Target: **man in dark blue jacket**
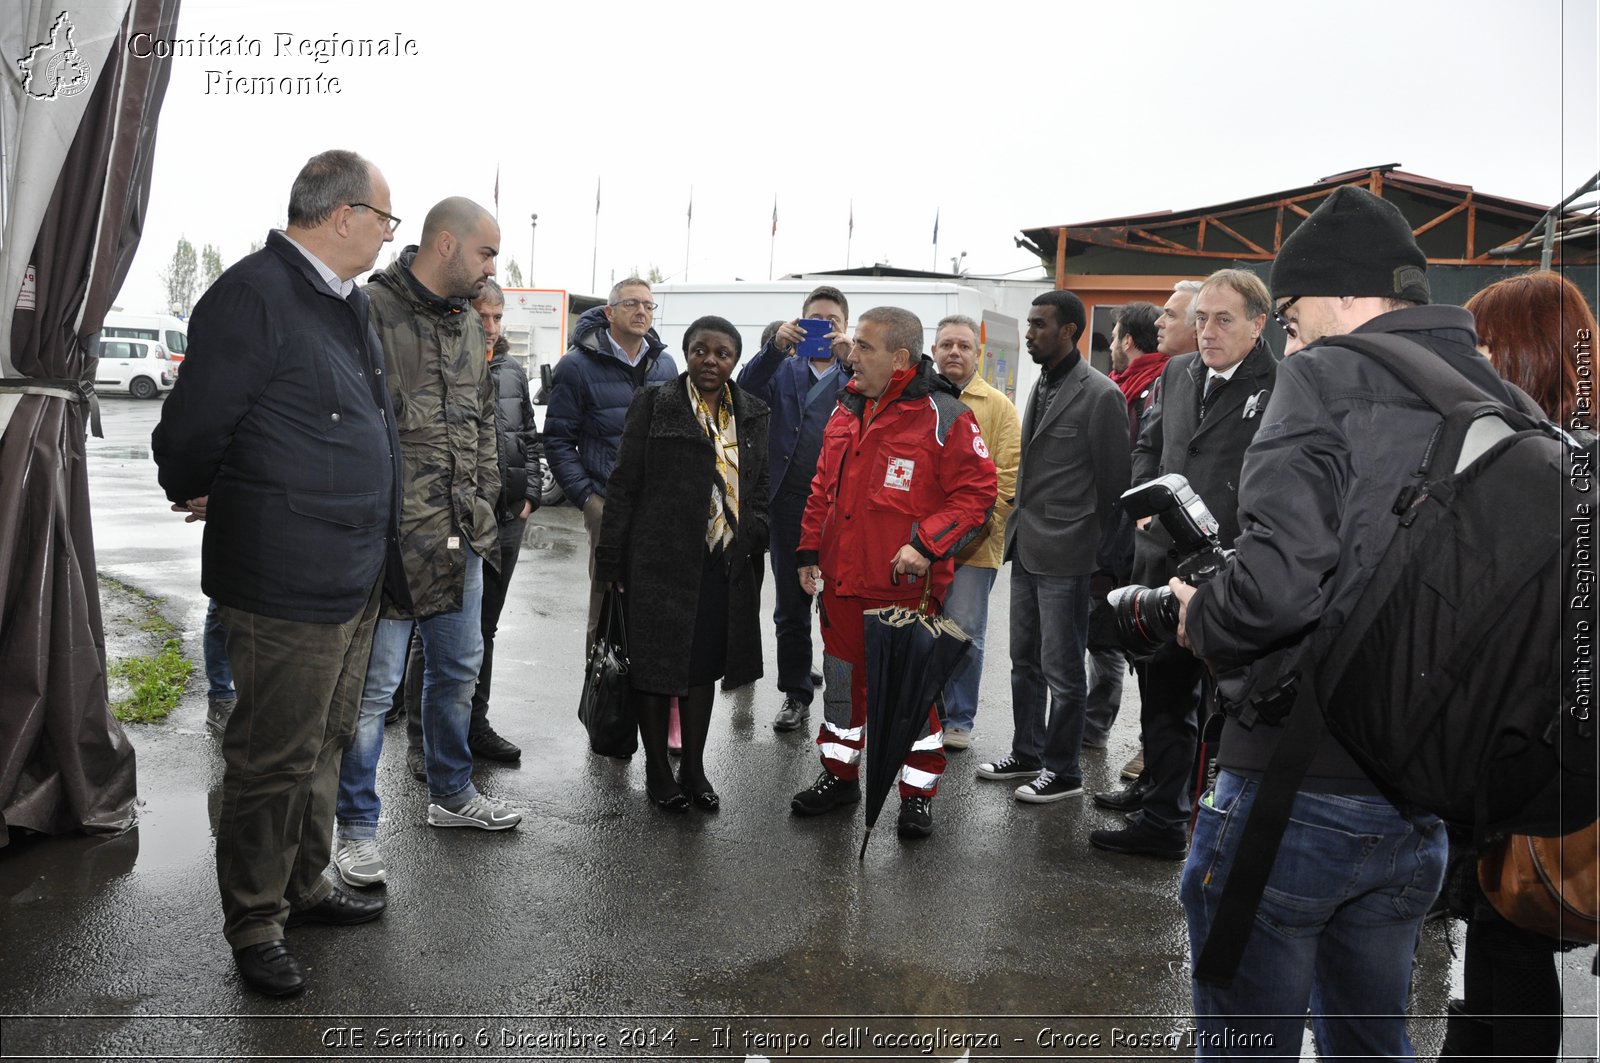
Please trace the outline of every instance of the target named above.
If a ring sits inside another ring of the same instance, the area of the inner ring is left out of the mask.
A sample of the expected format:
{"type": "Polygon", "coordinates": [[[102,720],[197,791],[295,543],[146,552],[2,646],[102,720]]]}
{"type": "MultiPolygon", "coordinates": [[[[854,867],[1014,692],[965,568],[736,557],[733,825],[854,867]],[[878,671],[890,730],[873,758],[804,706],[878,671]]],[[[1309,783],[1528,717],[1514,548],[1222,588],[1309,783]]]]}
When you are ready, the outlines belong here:
{"type": "Polygon", "coordinates": [[[159,481],[175,510],[207,523],[202,556],[202,588],[220,607],[238,698],[223,735],[224,774],[217,837],[217,865],[226,936],[246,984],[267,996],[289,996],[304,988],[305,971],[285,945],[284,929],[305,923],[355,924],[381,915],[384,899],[350,895],[326,879],[340,757],[353,732],[382,589],[398,602],[409,602],[397,551],[401,464],[381,345],[368,322],[367,300],[352,279],[368,270],[400,221],[389,213],[390,191],[379,170],[353,152],[335,150],[311,158],[292,184],[286,230],[270,232],[265,248],[234,264],[203,296],[190,319],[188,361],[151,438],[159,481]]]}
{"type": "MultiPolygon", "coordinates": [[[[673,380],[679,370],[652,326],[655,304],[648,282],[632,276],[612,286],[607,305],[584,312],[576,326],[571,347],[555,367],[544,427],[545,457],[567,498],[582,509],[590,547],[589,572],[593,582],[594,552],[602,516],[606,485],[617,457],[627,411],[637,388],[673,380]]],[[[593,643],[603,588],[592,582],[586,645],[593,643]]]]}
{"type": "Polygon", "coordinates": [[[774,614],[778,651],[778,685],[785,698],[773,725],[777,731],[794,731],[805,723],[814,695],[811,600],[800,588],[796,559],[801,523],[822,443],[823,430],[836,405],[838,393],[849,378],[839,360],[848,354],[848,303],[836,287],[822,286],[809,293],[802,307],[802,318],[828,321],[830,348],[823,358],[798,357],[798,347],[804,336],[797,319],[779,325],[774,335],[740,372],[740,388],[766,402],[772,411],[769,430],[771,561],[776,599],[774,614]]]}

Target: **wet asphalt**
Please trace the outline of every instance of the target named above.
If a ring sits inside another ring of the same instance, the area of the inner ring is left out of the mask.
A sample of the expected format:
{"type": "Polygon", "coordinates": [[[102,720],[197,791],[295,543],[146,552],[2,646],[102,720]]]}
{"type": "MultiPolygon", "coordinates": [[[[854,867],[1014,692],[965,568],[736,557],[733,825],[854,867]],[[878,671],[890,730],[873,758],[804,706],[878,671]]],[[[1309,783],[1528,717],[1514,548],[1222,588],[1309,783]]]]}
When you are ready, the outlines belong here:
{"type": "MultiPolygon", "coordinates": [[[[308,991],[289,1002],[266,1001],[243,987],[223,939],[213,868],[213,834],[222,763],[204,722],[198,527],[167,511],[147,448],[160,403],[103,399],[105,437],[87,445],[100,572],[159,598],[197,666],[185,699],[166,723],[129,729],[138,753],[138,825],[119,837],[17,838],[0,855],[0,1055],[115,1058],[418,1058],[957,1059],[1188,1056],[1187,942],[1176,892],[1180,865],[1102,853],[1086,844],[1087,831],[1113,821],[1085,798],[1036,807],[1015,802],[1009,784],[976,780],[973,768],[1010,748],[1005,572],[994,590],[982,699],[973,749],[950,755],[929,841],[903,842],[894,835],[892,798],[862,863],[860,809],[800,820],[787,806],[820,770],[810,732],[776,734],[770,725],[781,699],[770,679],[717,697],[707,767],[724,800],[720,814],[666,815],[645,802],[642,757],[626,762],[591,756],[576,718],[587,589],[583,522],[570,506],[537,512],[530,521],[497,639],[492,722],[525,751],[520,765],[479,764],[478,786],[528,812],[518,830],[495,834],[427,827],[425,788],[405,772],[403,729],[390,727],[379,775],[389,908],[380,921],[353,928],[299,927],[287,936],[311,975],[308,991]]],[[[1421,1057],[1437,1052],[1447,997],[1459,991],[1459,927],[1428,925],[1416,963],[1412,1031],[1421,1057]]],[[[1595,1056],[1593,949],[1573,954],[1566,964],[1569,1056],[1595,1056]]],[[[1086,787],[1108,790],[1137,743],[1137,694],[1131,679],[1109,750],[1085,752],[1086,787]]]]}

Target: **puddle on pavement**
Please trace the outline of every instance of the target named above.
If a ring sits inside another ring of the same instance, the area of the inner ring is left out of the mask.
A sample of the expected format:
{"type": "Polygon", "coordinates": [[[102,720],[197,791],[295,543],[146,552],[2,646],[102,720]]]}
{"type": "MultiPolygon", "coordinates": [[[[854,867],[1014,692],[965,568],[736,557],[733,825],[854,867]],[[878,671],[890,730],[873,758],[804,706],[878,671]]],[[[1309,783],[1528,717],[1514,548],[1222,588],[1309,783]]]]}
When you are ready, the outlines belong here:
{"type": "Polygon", "coordinates": [[[114,836],[86,836],[79,834],[59,836],[36,835],[13,831],[11,842],[0,851],[0,899],[11,905],[25,905],[50,900],[91,898],[103,892],[109,882],[132,871],[139,852],[140,842],[136,829],[114,836]]]}
{"type": "Polygon", "coordinates": [[[134,833],[138,835],[139,847],[137,869],[145,873],[176,868],[186,870],[209,867],[213,860],[210,842],[213,832],[209,794],[198,791],[183,791],[164,795],[159,806],[146,805],[142,807],[134,833]]]}
{"type": "Polygon", "coordinates": [[[575,536],[565,529],[555,529],[545,525],[531,523],[526,526],[523,536],[523,549],[545,551],[555,557],[564,558],[576,556],[581,543],[586,554],[587,548],[587,540],[581,536],[575,536]]]}
{"type": "Polygon", "coordinates": [[[136,446],[90,448],[86,455],[91,458],[99,458],[142,461],[149,461],[151,457],[150,447],[146,446],[136,446]]]}

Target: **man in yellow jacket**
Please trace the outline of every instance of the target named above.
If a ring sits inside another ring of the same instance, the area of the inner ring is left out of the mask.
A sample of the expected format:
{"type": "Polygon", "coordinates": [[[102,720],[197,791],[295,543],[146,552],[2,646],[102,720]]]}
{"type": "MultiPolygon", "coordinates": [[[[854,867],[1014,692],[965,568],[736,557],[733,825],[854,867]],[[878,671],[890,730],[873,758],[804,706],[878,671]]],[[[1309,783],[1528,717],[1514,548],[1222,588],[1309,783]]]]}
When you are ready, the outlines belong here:
{"type": "Polygon", "coordinates": [[[976,714],[990,595],[1002,558],[1005,536],[1005,523],[1013,507],[1021,443],[1020,417],[1012,401],[977,372],[980,325],[970,317],[954,314],[939,321],[932,355],[941,373],[962,389],[961,400],[973,411],[997,471],[997,495],[991,519],[983,532],[956,557],[957,567],[942,610],[972,638],[973,651],[946,687],[943,706],[944,744],[947,751],[969,748],[976,714]]]}

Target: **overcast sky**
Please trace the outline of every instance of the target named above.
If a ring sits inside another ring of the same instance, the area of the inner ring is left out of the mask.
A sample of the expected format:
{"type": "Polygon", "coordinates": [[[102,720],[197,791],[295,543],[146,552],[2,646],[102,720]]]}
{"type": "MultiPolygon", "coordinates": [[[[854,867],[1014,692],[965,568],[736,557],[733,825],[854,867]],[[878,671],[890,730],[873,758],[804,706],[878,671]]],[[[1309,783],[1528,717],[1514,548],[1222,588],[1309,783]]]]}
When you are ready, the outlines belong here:
{"type": "Polygon", "coordinates": [[[985,3],[575,3],[184,0],[176,36],[257,40],[261,56],[214,55],[176,59],[162,115],[149,213],[140,251],[118,303],[129,310],[162,308],[161,272],[181,235],[234,261],[283,221],[289,184],[307,157],[331,146],[358,150],[385,172],[402,222],[394,247],[417,240],[427,208],[446,195],[467,195],[492,208],[498,168],[502,275],[511,258],[537,286],[590,291],[597,180],[602,184],[595,287],[652,265],[673,280],[761,279],[790,272],[873,264],[946,269],[963,250],[971,272],[1039,274],[1037,261],[1012,242],[1023,228],[1206,205],[1302,185],[1338,172],[1385,163],[1496,195],[1551,205],[1598,169],[1596,5],[1589,0],[1362,0],[1285,4],[1253,0],[985,3]],[[278,49],[331,36],[415,41],[413,56],[314,59],[278,49]],[[211,71],[238,78],[337,77],[339,93],[260,96],[227,91],[211,71]],[[536,247],[530,252],[530,214],[538,213],[536,247]]]}

